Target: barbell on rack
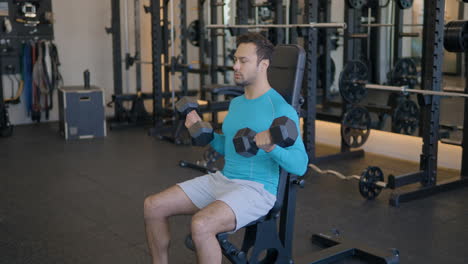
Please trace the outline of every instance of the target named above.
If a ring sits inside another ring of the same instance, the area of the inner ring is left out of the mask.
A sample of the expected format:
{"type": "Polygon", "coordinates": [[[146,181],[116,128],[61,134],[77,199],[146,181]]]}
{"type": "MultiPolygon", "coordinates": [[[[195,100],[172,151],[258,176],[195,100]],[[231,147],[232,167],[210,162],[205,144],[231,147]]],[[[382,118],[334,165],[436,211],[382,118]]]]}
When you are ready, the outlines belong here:
{"type": "MultiPolygon", "coordinates": [[[[361,0],[348,0],[348,3],[351,8],[356,9],[361,9],[365,7],[369,8],[378,6],[379,7],[383,7],[387,6],[390,1],[391,0],[387,0],[387,3],[382,6],[383,5],[377,5],[379,1],[361,0]]],[[[413,6],[413,0],[395,0],[395,1],[398,5],[400,9],[407,9],[413,6]]]]}
{"type": "Polygon", "coordinates": [[[246,29],[277,28],[341,28],[346,29],[348,24],[344,23],[310,23],[308,24],[263,24],[249,25],[227,24],[216,24],[206,25],[207,30],[208,29],[225,29],[238,28],[242,29],[242,28],[246,29]]]}
{"type": "MultiPolygon", "coordinates": [[[[394,27],[395,25],[396,24],[391,24],[373,23],[363,23],[362,22],[361,27],[394,27]]],[[[423,24],[404,24],[401,26],[406,27],[423,27],[423,24]]]]}
{"type": "MultiPolygon", "coordinates": [[[[368,75],[367,67],[362,61],[350,61],[344,67],[339,79],[339,87],[340,93],[346,102],[354,104],[359,102],[366,97],[368,89],[400,92],[404,94],[415,93],[415,94],[430,95],[448,97],[463,97],[468,98],[468,94],[451,92],[435,91],[429,90],[411,89],[406,85],[393,86],[391,85],[369,84],[367,79],[368,75]]],[[[409,79],[417,79],[417,76],[405,76],[409,79]]]]}

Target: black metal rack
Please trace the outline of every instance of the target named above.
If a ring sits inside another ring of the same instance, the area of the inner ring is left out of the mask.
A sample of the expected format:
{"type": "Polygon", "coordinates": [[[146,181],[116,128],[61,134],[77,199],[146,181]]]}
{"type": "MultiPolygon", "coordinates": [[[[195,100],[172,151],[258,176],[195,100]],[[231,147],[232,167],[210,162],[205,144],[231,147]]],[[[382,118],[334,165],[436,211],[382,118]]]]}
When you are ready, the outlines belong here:
{"type": "MultiPolygon", "coordinates": [[[[389,188],[395,189],[402,186],[420,182],[421,186],[411,190],[403,192],[394,192],[390,199],[390,204],[394,206],[398,206],[402,203],[458,188],[468,186],[468,117],[468,104],[465,98],[465,105],[464,128],[462,144],[463,149],[461,175],[460,179],[452,179],[444,181],[437,181],[437,159],[439,136],[440,96],[426,96],[420,98],[422,106],[423,122],[422,134],[423,142],[422,153],[420,159],[420,171],[397,176],[389,176],[389,188]]],[[[427,90],[440,91],[442,82],[443,43],[444,29],[444,20],[445,0],[424,0],[424,7],[423,51],[422,68],[422,89],[427,90]]],[[[465,93],[468,93],[468,81],[465,85],[465,93]]],[[[465,66],[468,62],[465,55],[465,66]]]]}
{"type": "MultiPolygon", "coordinates": [[[[1,79],[0,80],[0,137],[4,137],[11,136],[13,127],[10,123],[8,113],[7,106],[4,101],[3,88],[3,79],[1,79]]],[[[2,74],[1,75],[2,64],[1,57],[0,60],[0,78],[1,78],[2,74]]]]}
{"type": "Polygon", "coordinates": [[[114,92],[112,96],[112,101],[110,104],[114,104],[114,116],[109,124],[111,129],[130,127],[149,124],[151,117],[146,110],[143,101],[151,99],[151,95],[142,92],[141,65],[142,64],[140,50],[141,35],[140,22],[140,0],[134,0],[135,46],[135,55],[131,56],[128,52],[122,58],[122,46],[121,17],[120,13],[121,9],[121,5],[119,0],[111,0],[111,27],[106,29],[107,33],[112,35],[113,72],[113,76],[114,92]],[[135,93],[123,93],[123,65],[125,65],[125,70],[127,71],[134,66],[136,75],[136,89],[135,93]],[[127,109],[123,106],[127,102],[131,104],[131,108],[127,109]]]}
{"type": "MultiPolygon", "coordinates": [[[[354,59],[355,54],[360,54],[361,40],[355,37],[359,32],[359,28],[362,10],[350,8],[346,2],[344,11],[345,23],[347,24],[347,28],[344,33],[344,61],[350,61],[354,59]]],[[[340,151],[339,153],[320,157],[315,157],[315,155],[311,155],[309,148],[315,143],[310,142],[305,137],[306,147],[309,152],[309,158],[311,163],[318,163],[320,162],[337,160],[345,158],[358,158],[364,156],[364,151],[361,149],[352,149],[346,145],[342,137],[340,151]]],[[[315,129],[315,123],[313,126],[309,121],[304,123],[308,125],[304,129],[304,132],[306,128],[309,134],[312,129],[315,129]]],[[[308,106],[313,101],[312,107],[316,108],[316,99],[313,99],[308,96],[306,101],[308,106]]],[[[325,117],[321,112],[319,115],[322,119],[340,122],[329,117],[325,117]]],[[[308,88],[312,89],[310,82],[317,82],[316,76],[314,79],[308,79],[308,88]]],[[[329,40],[325,42],[324,50],[330,49],[330,42],[329,40]]],[[[349,106],[346,104],[342,104],[342,113],[345,113],[349,106]]],[[[317,14],[313,20],[305,20],[309,22],[317,21],[317,14]]],[[[308,48],[306,48],[308,57],[312,55],[308,48]]],[[[317,58],[309,63],[317,63],[317,58]]],[[[331,80],[328,75],[325,83],[331,80]]],[[[343,116],[335,118],[341,120],[343,116]]],[[[312,140],[315,141],[315,134],[312,140]]],[[[329,72],[327,68],[327,76],[329,72]]],[[[306,115],[309,116],[309,111],[306,115]]],[[[328,14],[324,17],[330,16],[328,14]]],[[[315,146],[313,146],[314,150],[315,152],[315,146]]],[[[329,12],[326,9],[325,12],[329,12]]],[[[326,66],[329,67],[328,63],[326,66]]]]}

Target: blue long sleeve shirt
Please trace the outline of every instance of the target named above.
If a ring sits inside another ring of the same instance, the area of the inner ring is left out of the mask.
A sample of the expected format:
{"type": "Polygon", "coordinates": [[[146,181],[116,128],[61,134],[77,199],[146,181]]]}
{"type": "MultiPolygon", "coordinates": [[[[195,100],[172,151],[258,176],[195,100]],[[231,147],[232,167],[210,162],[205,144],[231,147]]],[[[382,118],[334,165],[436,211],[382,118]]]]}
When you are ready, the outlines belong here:
{"type": "Polygon", "coordinates": [[[282,116],[286,116],[295,122],[298,130],[300,132],[298,114],[291,105],[289,105],[281,95],[273,89],[269,89],[266,93],[259,97],[254,99],[248,99],[243,95],[235,98],[231,101],[227,115],[224,120],[222,128],[223,135],[215,133],[215,135],[211,145],[214,149],[225,157],[225,164],[222,172],[228,179],[238,179],[254,181],[263,184],[265,189],[274,195],[276,195],[279,177],[279,167],[280,167],[293,174],[301,176],[307,171],[308,157],[300,134],[292,146],[284,148],[277,145],[270,153],[260,149],[256,156],[247,158],[236,153],[233,142],[233,138],[238,130],[247,127],[258,133],[269,129],[274,119],[282,116]]]}

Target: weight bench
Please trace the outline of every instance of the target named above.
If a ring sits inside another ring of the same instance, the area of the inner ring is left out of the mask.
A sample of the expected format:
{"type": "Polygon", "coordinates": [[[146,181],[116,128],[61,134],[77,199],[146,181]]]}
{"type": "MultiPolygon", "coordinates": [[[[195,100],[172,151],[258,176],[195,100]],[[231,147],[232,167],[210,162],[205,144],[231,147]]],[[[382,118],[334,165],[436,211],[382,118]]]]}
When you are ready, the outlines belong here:
{"type": "MultiPolygon", "coordinates": [[[[297,176],[291,174],[280,168],[280,174],[277,195],[277,199],[273,207],[268,214],[253,222],[249,223],[246,227],[245,235],[240,250],[228,241],[229,233],[222,233],[217,235],[223,254],[226,257],[233,263],[292,263],[292,245],[296,196],[297,187],[302,186],[304,182],[297,176]],[[276,229],[279,221],[279,231],[276,229]],[[249,256],[246,254],[252,249],[249,256]]],[[[281,45],[276,47],[268,72],[268,78],[272,87],[280,93],[294,108],[299,113],[301,100],[300,97],[305,61],[305,52],[302,47],[295,45],[281,45]]],[[[190,235],[188,235],[185,242],[186,246],[192,250],[194,249],[193,242],[190,235]]]]}

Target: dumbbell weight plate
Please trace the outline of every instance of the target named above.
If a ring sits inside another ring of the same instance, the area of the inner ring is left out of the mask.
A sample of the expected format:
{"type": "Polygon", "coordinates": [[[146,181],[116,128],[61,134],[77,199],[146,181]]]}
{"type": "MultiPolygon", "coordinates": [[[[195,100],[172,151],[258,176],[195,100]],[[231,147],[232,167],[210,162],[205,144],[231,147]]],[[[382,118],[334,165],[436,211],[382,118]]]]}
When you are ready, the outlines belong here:
{"type": "Polygon", "coordinates": [[[175,106],[176,110],[184,116],[186,115],[193,110],[196,110],[198,107],[198,102],[196,98],[194,97],[190,97],[186,96],[176,102],[175,106]]]}
{"type": "Polygon", "coordinates": [[[255,139],[256,132],[252,130],[249,128],[243,128],[238,131],[235,135],[233,139],[233,142],[237,153],[245,157],[251,157],[256,155],[259,149],[254,142],[254,137],[255,139]]]}
{"type": "Polygon", "coordinates": [[[276,118],[273,122],[269,130],[271,137],[273,143],[281,147],[288,147],[293,145],[298,137],[298,133],[296,125],[292,120],[285,116],[281,116],[283,117],[276,118]]]}
{"type": "Polygon", "coordinates": [[[207,122],[199,121],[191,126],[188,130],[192,138],[192,144],[196,146],[204,146],[208,144],[212,141],[214,137],[213,130],[212,126],[207,122]]]}

